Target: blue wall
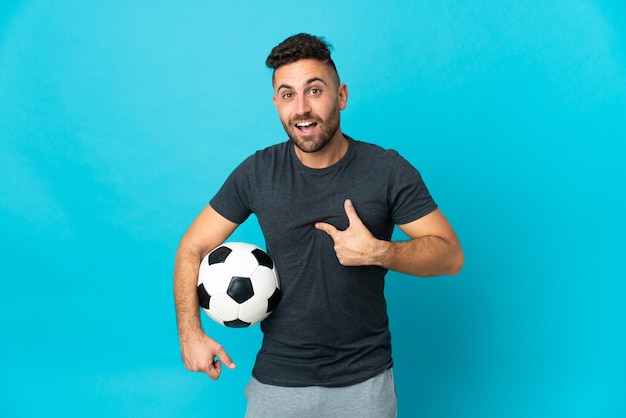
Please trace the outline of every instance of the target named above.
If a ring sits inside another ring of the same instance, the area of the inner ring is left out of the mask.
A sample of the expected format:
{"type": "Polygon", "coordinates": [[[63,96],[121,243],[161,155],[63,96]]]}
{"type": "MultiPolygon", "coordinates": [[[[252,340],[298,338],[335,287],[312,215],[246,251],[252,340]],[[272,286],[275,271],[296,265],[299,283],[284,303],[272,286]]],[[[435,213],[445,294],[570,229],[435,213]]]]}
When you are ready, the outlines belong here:
{"type": "MultiPolygon", "coordinates": [[[[351,92],[347,110],[342,114],[345,133],[398,150],[419,168],[435,197],[462,239],[466,254],[466,267],[458,277],[425,280],[391,273],[387,283],[401,417],[626,417],[626,306],[624,153],[626,136],[626,7],[622,1],[374,1],[294,3],[290,2],[187,2],[143,1],[78,2],[4,1],[0,7],[0,190],[1,274],[0,417],[64,416],[117,417],[239,417],[245,408],[243,393],[261,337],[258,328],[231,331],[205,320],[205,329],[225,346],[239,366],[216,382],[185,370],[180,361],[174,318],[171,273],[177,240],[236,164],[252,152],[286,138],[271,102],[270,72],[263,63],[271,47],[289,35],[304,31],[325,36],[334,44],[337,65],[351,92]]],[[[263,244],[253,218],[237,231],[234,239],[263,244]]]]}

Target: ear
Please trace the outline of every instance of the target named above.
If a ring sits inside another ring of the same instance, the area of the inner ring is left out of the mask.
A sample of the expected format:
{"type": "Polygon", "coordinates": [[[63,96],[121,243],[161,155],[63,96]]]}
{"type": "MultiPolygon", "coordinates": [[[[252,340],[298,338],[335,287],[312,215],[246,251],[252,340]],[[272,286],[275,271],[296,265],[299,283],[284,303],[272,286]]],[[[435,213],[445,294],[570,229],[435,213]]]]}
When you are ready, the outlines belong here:
{"type": "Polygon", "coordinates": [[[343,111],[346,107],[348,98],[348,89],[346,84],[341,84],[339,87],[338,95],[339,105],[339,109],[343,111]]]}

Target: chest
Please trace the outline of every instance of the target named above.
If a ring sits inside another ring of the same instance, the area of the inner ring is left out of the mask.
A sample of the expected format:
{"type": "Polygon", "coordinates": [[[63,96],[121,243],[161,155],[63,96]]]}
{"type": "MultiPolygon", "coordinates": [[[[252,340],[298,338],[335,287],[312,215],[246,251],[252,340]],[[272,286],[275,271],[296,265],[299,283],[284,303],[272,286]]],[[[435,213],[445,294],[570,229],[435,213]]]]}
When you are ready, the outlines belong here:
{"type": "Polygon", "coordinates": [[[314,226],[316,222],[326,222],[341,230],[348,228],[348,219],[344,209],[345,199],[351,199],[358,214],[362,221],[375,236],[381,239],[389,239],[393,228],[388,200],[387,180],[383,173],[355,168],[346,168],[322,175],[313,175],[295,170],[290,170],[258,180],[263,183],[258,189],[265,192],[255,194],[253,209],[268,241],[285,241],[310,239],[315,230],[314,226]]]}

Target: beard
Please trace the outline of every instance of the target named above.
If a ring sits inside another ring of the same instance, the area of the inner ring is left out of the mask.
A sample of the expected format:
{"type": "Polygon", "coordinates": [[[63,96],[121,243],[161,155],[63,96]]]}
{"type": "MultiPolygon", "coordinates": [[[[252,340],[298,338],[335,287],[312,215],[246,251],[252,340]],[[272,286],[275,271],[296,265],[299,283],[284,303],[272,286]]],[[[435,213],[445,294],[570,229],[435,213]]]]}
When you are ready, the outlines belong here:
{"type": "Polygon", "coordinates": [[[306,114],[287,122],[281,121],[286,132],[293,144],[303,152],[308,153],[313,153],[322,150],[332,139],[338,130],[340,125],[340,112],[337,104],[329,113],[325,119],[306,114]],[[318,131],[316,135],[312,136],[302,134],[295,126],[297,122],[302,120],[313,121],[317,124],[318,131]]]}

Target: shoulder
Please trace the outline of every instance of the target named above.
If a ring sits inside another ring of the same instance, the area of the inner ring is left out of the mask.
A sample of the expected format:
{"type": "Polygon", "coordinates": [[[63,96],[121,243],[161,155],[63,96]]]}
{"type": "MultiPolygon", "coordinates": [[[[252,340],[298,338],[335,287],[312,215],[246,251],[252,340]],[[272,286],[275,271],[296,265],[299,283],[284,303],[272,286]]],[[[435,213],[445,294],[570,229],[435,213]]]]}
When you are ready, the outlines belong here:
{"type": "Polygon", "coordinates": [[[365,153],[370,153],[378,156],[389,155],[398,155],[397,151],[393,149],[386,149],[381,146],[374,143],[364,141],[356,139],[346,136],[348,139],[354,146],[356,150],[365,153]]]}
{"type": "Polygon", "coordinates": [[[377,167],[393,166],[398,160],[402,158],[396,150],[383,148],[383,147],[376,144],[352,139],[350,138],[352,144],[354,148],[356,157],[366,163],[375,163],[377,167]]]}
{"type": "Polygon", "coordinates": [[[252,156],[261,159],[265,159],[270,158],[281,157],[287,154],[289,150],[290,141],[283,141],[283,142],[275,144],[259,150],[254,153],[252,156]]]}
{"type": "Polygon", "coordinates": [[[249,156],[240,164],[239,169],[243,169],[248,170],[261,168],[273,165],[289,156],[289,152],[288,142],[283,142],[258,150],[249,156]]]}
{"type": "Polygon", "coordinates": [[[367,172],[369,176],[376,176],[387,179],[391,182],[397,182],[422,183],[421,175],[417,167],[402,156],[397,150],[384,148],[378,145],[361,141],[353,140],[356,165],[367,172]]]}

